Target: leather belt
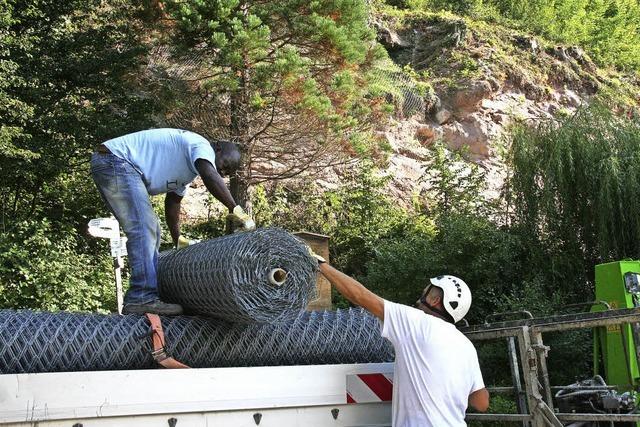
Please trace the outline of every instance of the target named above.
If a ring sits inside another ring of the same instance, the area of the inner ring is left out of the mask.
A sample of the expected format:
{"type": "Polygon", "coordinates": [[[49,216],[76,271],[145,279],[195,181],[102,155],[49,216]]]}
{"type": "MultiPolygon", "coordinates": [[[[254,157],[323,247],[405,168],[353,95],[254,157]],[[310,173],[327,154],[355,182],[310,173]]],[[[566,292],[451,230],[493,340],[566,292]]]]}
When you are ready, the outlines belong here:
{"type": "Polygon", "coordinates": [[[110,150],[103,144],[100,144],[95,147],[95,152],[101,154],[112,154],[110,150]]]}

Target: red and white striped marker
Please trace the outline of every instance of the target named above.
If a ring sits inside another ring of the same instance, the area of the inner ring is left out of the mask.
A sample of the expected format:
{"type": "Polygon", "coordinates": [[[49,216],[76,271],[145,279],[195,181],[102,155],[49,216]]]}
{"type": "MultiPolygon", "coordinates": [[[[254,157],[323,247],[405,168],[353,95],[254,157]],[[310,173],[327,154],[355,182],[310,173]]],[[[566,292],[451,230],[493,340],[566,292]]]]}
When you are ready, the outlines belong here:
{"type": "Polygon", "coordinates": [[[393,381],[393,376],[391,373],[387,374],[379,373],[374,373],[370,374],[361,374],[347,375],[346,380],[346,391],[347,403],[363,403],[391,401],[392,397],[393,381]]]}

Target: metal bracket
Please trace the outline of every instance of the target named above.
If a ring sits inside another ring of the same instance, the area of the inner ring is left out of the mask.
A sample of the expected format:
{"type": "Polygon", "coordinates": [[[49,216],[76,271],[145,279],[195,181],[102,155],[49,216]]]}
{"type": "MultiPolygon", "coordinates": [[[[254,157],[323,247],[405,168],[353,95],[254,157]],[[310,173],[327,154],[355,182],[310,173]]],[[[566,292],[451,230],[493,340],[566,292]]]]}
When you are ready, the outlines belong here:
{"type": "Polygon", "coordinates": [[[545,357],[547,357],[550,350],[550,346],[548,346],[540,344],[534,344],[530,346],[538,353],[544,356],[545,357]]]}
{"type": "Polygon", "coordinates": [[[538,368],[537,363],[537,355],[535,347],[531,345],[527,352],[528,354],[528,366],[531,371],[537,371],[538,368]]]}
{"type": "Polygon", "coordinates": [[[337,408],[333,408],[331,411],[331,413],[333,417],[334,420],[337,420],[339,413],[339,409],[337,408]]]}
{"type": "Polygon", "coordinates": [[[257,413],[253,414],[253,419],[256,425],[259,425],[261,421],[262,415],[261,413],[257,413]]]}

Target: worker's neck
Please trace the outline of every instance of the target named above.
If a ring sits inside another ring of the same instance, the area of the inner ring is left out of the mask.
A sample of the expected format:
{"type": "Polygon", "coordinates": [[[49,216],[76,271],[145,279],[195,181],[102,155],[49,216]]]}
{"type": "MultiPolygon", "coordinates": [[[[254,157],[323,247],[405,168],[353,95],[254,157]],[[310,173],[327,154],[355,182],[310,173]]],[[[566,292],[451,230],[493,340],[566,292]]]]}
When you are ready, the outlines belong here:
{"type": "Polygon", "coordinates": [[[429,314],[439,318],[443,320],[448,323],[451,323],[450,319],[442,313],[440,311],[444,312],[444,308],[440,306],[432,307],[424,306],[424,307],[423,311],[427,314],[429,314]]]}

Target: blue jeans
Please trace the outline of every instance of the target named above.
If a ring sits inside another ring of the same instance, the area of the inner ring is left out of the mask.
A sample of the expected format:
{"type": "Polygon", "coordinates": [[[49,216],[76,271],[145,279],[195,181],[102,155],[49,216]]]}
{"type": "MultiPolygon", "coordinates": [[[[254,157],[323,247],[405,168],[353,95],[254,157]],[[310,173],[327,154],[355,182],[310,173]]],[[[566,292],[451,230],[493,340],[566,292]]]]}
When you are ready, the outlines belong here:
{"type": "Polygon", "coordinates": [[[159,246],[161,233],[159,221],[151,205],[146,187],[141,174],[128,162],[112,154],[93,153],[91,160],[91,174],[103,199],[122,227],[127,237],[127,250],[130,269],[130,286],[124,297],[124,303],[144,304],[158,299],[157,272],[159,246]]]}

